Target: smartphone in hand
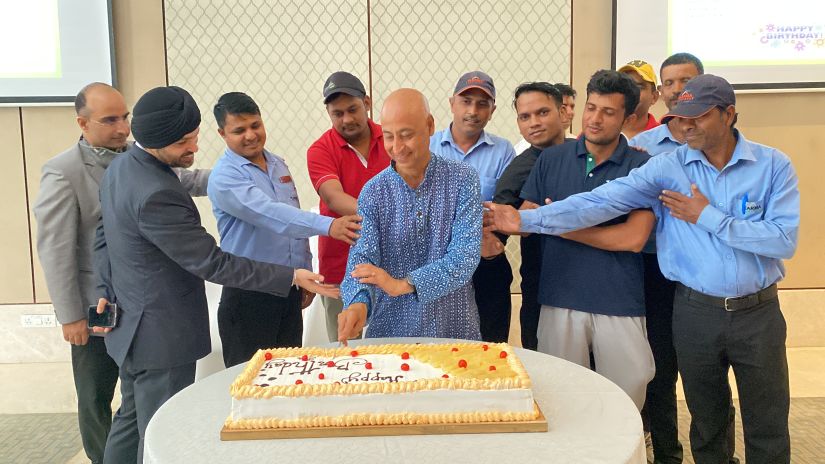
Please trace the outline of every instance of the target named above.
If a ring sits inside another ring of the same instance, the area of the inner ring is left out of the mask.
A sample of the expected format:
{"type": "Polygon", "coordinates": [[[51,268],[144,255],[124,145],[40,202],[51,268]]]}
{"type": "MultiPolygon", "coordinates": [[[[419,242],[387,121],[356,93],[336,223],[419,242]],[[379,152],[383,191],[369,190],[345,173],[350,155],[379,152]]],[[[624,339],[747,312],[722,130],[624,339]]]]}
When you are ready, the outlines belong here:
{"type": "Polygon", "coordinates": [[[88,314],[87,325],[89,329],[94,327],[109,328],[114,328],[117,323],[117,305],[113,303],[107,303],[103,313],[99,314],[97,311],[97,305],[90,305],[88,308],[88,314]]]}

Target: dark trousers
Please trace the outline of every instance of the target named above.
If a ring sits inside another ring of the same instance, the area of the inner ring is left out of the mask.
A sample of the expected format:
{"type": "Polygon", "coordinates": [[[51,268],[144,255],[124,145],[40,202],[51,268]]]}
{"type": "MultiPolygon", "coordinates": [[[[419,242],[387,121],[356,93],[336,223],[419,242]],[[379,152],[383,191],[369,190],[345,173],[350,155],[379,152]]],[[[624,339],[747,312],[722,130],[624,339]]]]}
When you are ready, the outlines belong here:
{"type": "Polygon", "coordinates": [[[492,259],[481,259],[479,265],[472,277],[475,293],[475,298],[479,313],[480,329],[482,340],[490,342],[508,342],[511,312],[510,285],[512,281],[512,270],[506,257],[503,253],[492,259]]]}
{"type": "Polygon", "coordinates": [[[538,299],[542,254],[541,256],[541,235],[532,233],[529,237],[521,237],[520,242],[522,260],[520,270],[521,279],[522,301],[520,312],[521,339],[523,348],[533,350],[537,350],[537,331],[541,306],[538,299]]]}
{"type": "Polygon", "coordinates": [[[677,406],[676,389],[678,367],[676,353],[673,344],[672,323],[675,283],[665,278],[660,271],[656,254],[643,253],[647,335],[654,359],[656,371],[654,377],[647,386],[646,397],[642,413],[647,421],[652,440],[655,464],[680,464],[683,459],[683,450],[678,438],[677,406]]]}
{"type": "Polygon", "coordinates": [[[106,445],[104,462],[108,464],[142,463],[145,431],[152,416],[166,401],[179,391],[193,383],[195,375],[195,363],[193,362],[165,369],[135,369],[129,353],[120,367],[121,391],[122,400],[121,405],[114,417],[106,445]]]}
{"type": "Polygon", "coordinates": [[[112,409],[111,405],[118,376],[118,366],[106,351],[104,337],[90,336],[87,345],[71,345],[71,352],[73,375],[78,401],[78,416],[79,428],[84,449],[87,456],[92,463],[102,463],[107,438],[112,422],[112,409]]]}
{"type": "Polygon", "coordinates": [[[677,289],[674,305],[673,328],[674,342],[688,407],[691,414],[690,442],[694,459],[697,464],[715,464],[728,462],[728,438],[731,396],[728,380],[728,371],[732,366],[738,390],[745,442],[745,458],[748,464],[778,464],[790,462],[790,442],[788,425],[789,403],[789,389],[788,370],[785,347],[786,325],[777,297],[750,308],[731,312],[686,298],[681,290],[677,289]]]}
{"type": "Polygon", "coordinates": [[[226,368],[249,360],[257,350],[278,347],[301,347],[303,324],[300,303],[301,291],[293,287],[287,297],[280,297],[265,293],[228,287],[223,287],[218,310],[218,325],[222,346],[224,363],[226,368]]]}

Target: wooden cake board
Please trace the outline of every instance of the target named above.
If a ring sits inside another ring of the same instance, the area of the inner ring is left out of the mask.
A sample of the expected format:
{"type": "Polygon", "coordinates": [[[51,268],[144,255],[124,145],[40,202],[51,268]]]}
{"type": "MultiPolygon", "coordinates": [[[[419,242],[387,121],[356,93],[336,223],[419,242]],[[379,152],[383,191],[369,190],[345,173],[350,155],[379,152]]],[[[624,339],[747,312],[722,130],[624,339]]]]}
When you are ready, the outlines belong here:
{"type": "Polygon", "coordinates": [[[547,421],[537,404],[534,404],[539,415],[536,419],[527,421],[458,423],[454,424],[418,424],[343,426],[284,429],[269,429],[237,430],[227,429],[225,425],[220,431],[220,440],[225,441],[274,439],[315,438],[371,436],[414,435],[449,434],[509,433],[532,432],[546,432],[548,428],[547,421]]]}

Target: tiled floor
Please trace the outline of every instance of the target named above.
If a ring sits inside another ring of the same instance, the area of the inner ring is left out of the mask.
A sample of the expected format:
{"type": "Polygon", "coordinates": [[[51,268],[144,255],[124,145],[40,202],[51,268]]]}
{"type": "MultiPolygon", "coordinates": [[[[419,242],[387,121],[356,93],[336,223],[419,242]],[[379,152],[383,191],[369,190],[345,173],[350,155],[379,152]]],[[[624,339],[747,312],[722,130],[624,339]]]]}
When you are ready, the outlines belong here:
{"type": "MultiPolygon", "coordinates": [[[[820,464],[825,461],[825,450],[823,450],[823,440],[825,440],[825,431],[821,425],[825,420],[825,398],[792,398],[790,410],[790,433],[792,445],[792,464],[820,464]]],[[[685,401],[680,401],[678,407],[679,429],[680,440],[683,444],[685,455],[685,463],[693,464],[693,460],[689,449],[689,422],[690,418],[685,401]]],[[[744,445],[741,420],[738,409],[738,401],[734,401],[737,409],[736,426],[736,450],[735,455],[744,463],[744,445]]]]}
{"type": "Polygon", "coordinates": [[[78,427],[76,414],[2,414],[0,420],[0,462],[9,464],[66,463],[73,459],[82,447],[78,427]]]}

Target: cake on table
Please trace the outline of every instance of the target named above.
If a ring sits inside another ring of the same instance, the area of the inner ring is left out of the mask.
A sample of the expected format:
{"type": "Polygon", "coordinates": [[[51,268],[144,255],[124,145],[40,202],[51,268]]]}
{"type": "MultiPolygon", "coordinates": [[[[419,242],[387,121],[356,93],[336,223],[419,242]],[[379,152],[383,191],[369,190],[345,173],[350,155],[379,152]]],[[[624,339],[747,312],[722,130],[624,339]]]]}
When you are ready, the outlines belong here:
{"type": "Polygon", "coordinates": [[[500,423],[537,420],[541,415],[533,399],[530,378],[509,344],[485,343],[456,343],[452,344],[420,344],[364,345],[353,348],[294,348],[259,350],[231,386],[232,408],[223,430],[287,429],[381,425],[500,423]]]}

